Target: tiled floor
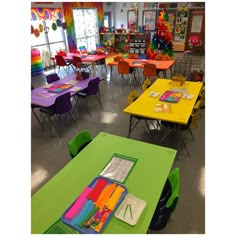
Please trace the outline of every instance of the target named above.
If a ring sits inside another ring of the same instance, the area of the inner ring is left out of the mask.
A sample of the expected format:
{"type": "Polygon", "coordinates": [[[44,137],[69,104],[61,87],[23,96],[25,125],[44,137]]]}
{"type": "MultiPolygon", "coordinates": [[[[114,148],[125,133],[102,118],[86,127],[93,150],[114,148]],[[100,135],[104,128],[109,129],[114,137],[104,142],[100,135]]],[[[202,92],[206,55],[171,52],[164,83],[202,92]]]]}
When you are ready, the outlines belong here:
{"type": "MultiPolygon", "coordinates": [[[[85,128],[89,130],[94,137],[101,131],[103,131],[126,137],[128,129],[129,116],[121,111],[127,106],[127,95],[133,89],[133,85],[124,87],[115,81],[117,74],[114,74],[111,81],[110,76],[104,69],[99,72],[105,79],[100,83],[101,98],[103,106],[103,111],[95,99],[90,99],[89,104],[90,110],[92,115],[90,116],[87,110],[83,106],[83,101],[79,105],[79,112],[74,115],[77,121],[77,126],[74,125],[68,117],[64,116],[60,122],[59,127],[62,137],[58,137],[54,130],[47,129],[42,131],[34,116],[31,117],[32,152],[31,159],[31,191],[32,195],[70,161],[70,157],[68,152],[67,143],[76,133],[85,128]]],[[[195,141],[193,142],[188,132],[183,134],[192,157],[188,158],[184,148],[180,148],[178,155],[180,159],[175,161],[173,167],[180,167],[180,197],[178,205],[172,217],[172,220],[165,229],[160,231],[150,233],[181,234],[190,234],[194,233],[201,234],[205,234],[205,110],[201,108],[201,119],[199,120],[197,128],[193,130],[195,141]]],[[[131,135],[131,138],[155,144],[160,145],[161,132],[152,131],[151,133],[147,133],[144,124],[140,123],[131,135]]],[[[193,56],[193,68],[205,69],[205,56],[193,56]]],[[[41,75],[32,78],[32,85],[35,87],[41,86],[45,84],[45,75],[41,75]]],[[[176,147],[176,137],[170,135],[161,145],[174,148],[176,147]]],[[[183,53],[175,53],[175,58],[183,58],[183,53]]],[[[54,70],[45,72],[51,74],[54,70]]],[[[60,76],[65,76],[62,70],[60,76]]],[[[137,89],[141,92],[141,88],[137,89]]]]}

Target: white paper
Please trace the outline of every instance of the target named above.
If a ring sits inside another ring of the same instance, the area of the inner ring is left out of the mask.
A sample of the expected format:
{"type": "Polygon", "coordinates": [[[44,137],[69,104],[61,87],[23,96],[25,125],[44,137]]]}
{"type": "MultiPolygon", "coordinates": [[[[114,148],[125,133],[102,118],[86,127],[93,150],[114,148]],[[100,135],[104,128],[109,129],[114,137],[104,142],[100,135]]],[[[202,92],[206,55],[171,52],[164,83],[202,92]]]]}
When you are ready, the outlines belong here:
{"type": "Polygon", "coordinates": [[[120,182],[123,182],[129,173],[132,167],[135,163],[135,162],[131,160],[123,159],[124,158],[114,156],[105,168],[101,173],[100,175],[108,178],[113,179],[120,182]]]}
{"type": "Polygon", "coordinates": [[[200,33],[201,31],[203,16],[201,15],[195,15],[194,17],[193,15],[192,21],[191,32],[194,33],[200,33]]]}

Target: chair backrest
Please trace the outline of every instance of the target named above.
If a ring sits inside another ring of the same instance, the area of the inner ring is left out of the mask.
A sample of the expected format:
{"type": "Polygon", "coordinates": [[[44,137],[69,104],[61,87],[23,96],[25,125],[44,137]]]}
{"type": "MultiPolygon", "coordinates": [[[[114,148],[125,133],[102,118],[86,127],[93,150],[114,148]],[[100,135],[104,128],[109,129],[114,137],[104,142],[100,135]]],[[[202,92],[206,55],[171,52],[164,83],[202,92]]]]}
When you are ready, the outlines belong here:
{"type": "Polygon", "coordinates": [[[118,64],[118,73],[123,74],[129,74],[130,72],[129,68],[130,69],[129,63],[126,61],[119,61],[118,64]]]}
{"type": "Polygon", "coordinates": [[[81,58],[77,56],[73,56],[72,63],[75,67],[80,68],[82,68],[82,62],[81,58]]]}
{"type": "Polygon", "coordinates": [[[98,77],[94,79],[90,81],[89,80],[88,86],[86,90],[86,92],[87,96],[96,95],[99,90],[100,78],[98,77]]]}
{"type": "Polygon", "coordinates": [[[128,103],[130,104],[136,100],[139,96],[138,91],[136,90],[134,90],[130,92],[128,96],[128,103]]]}
{"type": "Polygon", "coordinates": [[[157,74],[156,66],[155,64],[147,63],[148,64],[144,64],[143,75],[146,76],[156,76],[157,74]]]}
{"type": "Polygon", "coordinates": [[[56,65],[61,66],[66,66],[66,63],[63,57],[64,56],[56,55],[55,54],[56,64],[56,65]]]}
{"type": "Polygon", "coordinates": [[[191,128],[195,128],[198,120],[200,116],[200,112],[201,100],[200,100],[195,103],[197,104],[195,104],[190,118],[191,120],[189,124],[190,129],[191,128]]]}
{"type": "Polygon", "coordinates": [[[171,212],[173,212],[175,209],[177,205],[179,197],[180,181],[179,168],[174,168],[176,169],[172,170],[168,176],[168,180],[170,181],[172,190],[172,193],[166,204],[166,206],[167,208],[171,208],[171,212]]]}
{"type": "Polygon", "coordinates": [[[74,158],[87,144],[91,142],[93,138],[92,137],[89,131],[85,129],[86,130],[83,130],[73,137],[68,143],[69,155],[70,153],[71,158],[74,158]]]}
{"type": "Polygon", "coordinates": [[[149,79],[145,79],[143,83],[142,84],[142,90],[143,92],[147,90],[146,89],[150,87],[151,85],[151,81],[149,79]]]}
{"type": "Polygon", "coordinates": [[[70,111],[72,108],[71,100],[70,99],[71,97],[70,92],[68,92],[56,98],[54,106],[54,110],[55,114],[63,114],[70,111]]]}
{"type": "Polygon", "coordinates": [[[46,79],[48,84],[58,80],[60,80],[60,78],[57,73],[53,73],[53,74],[46,75],[46,79]]]}
{"type": "Polygon", "coordinates": [[[149,228],[153,230],[160,230],[164,228],[168,223],[170,219],[171,215],[174,211],[177,205],[179,197],[179,191],[180,181],[179,172],[179,168],[175,168],[175,169],[171,171],[168,177],[164,187],[162,191],[162,193],[152,218],[149,228]]]}
{"type": "Polygon", "coordinates": [[[202,90],[201,90],[199,95],[200,105],[201,107],[204,103],[205,99],[205,86],[203,86],[202,90]]]}

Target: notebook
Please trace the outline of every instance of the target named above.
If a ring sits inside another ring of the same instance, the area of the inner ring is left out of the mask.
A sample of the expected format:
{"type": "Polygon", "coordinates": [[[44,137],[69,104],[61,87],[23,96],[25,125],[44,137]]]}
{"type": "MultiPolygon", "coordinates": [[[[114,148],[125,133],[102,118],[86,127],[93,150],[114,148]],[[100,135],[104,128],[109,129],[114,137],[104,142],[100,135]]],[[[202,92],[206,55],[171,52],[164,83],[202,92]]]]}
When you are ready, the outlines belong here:
{"type": "Polygon", "coordinates": [[[48,89],[49,92],[59,93],[63,91],[72,87],[74,85],[65,83],[64,84],[56,85],[49,88],[48,89]]]}
{"type": "Polygon", "coordinates": [[[181,98],[183,94],[182,92],[171,91],[167,90],[167,92],[166,90],[162,96],[161,96],[159,100],[162,101],[164,101],[174,103],[178,103],[181,98]]]}

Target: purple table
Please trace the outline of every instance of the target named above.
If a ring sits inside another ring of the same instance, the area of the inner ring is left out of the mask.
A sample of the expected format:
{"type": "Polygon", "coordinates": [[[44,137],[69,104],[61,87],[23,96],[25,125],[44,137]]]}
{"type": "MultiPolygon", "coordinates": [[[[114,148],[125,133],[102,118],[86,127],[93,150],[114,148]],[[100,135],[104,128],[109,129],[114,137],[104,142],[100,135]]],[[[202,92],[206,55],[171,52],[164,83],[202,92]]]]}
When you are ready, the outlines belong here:
{"type": "MultiPolygon", "coordinates": [[[[48,107],[54,104],[57,97],[68,92],[70,92],[71,96],[72,96],[81,90],[87,88],[89,81],[93,80],[94,79],[98,77],[91,77],[87,79],[81,81],[77,81],[74,74],[72,74],[60,80],[59,80],[52,83],[49,85],[57,85],[65,83],[70,83],[74,84],[72,87],[63,91],[58,93],[50,92],[47,91],[47,88],[43,87],[41,87],[31,90],[31,104],[37,105],[45,107],[48,107]]],[[[99,79],[102,80],[102,78],[99,79]]]]}

